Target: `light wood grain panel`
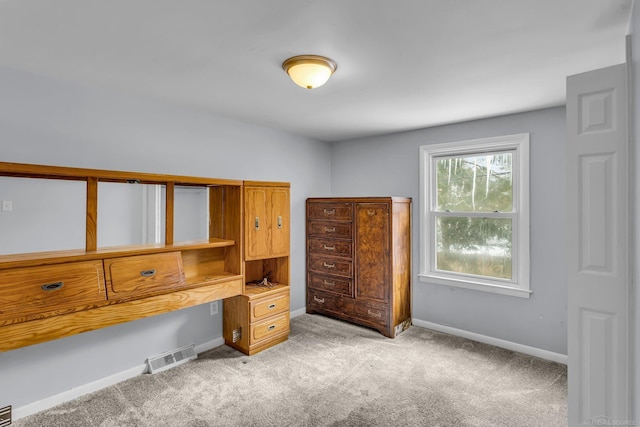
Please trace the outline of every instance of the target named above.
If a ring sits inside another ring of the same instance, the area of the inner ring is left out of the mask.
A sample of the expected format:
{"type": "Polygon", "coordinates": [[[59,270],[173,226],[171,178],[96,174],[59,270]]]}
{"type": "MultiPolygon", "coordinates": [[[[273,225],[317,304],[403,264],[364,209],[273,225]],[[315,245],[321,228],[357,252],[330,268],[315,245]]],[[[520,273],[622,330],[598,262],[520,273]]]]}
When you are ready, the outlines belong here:
{"type": "Polygon", "coordinates": [[[239,180],[173,175],[156,174],[137,172],[114,171],[108,170],[76,168],[55,166],[0,162],[0,176],[32,177],[37,178],[52,178],[85,181],[87,176],[96,177],[99,181],[112,182],[126,182],[133,181],[145,184],[160,184],[168,182],[174,182],[180,185],[195,185],[199,186],[206,185],[212,186],[219,185],[227,185],[242,186],[243,182],[239,180]]]}
{"type": "Polygon", "coordinates": [[[277,295],[271,297],[250,302],[250,318],[252,322],[258,320],[280,313],[287,311],[288,313],[290,304],[288,288],[286,290],[277,295]]]}
{"type": "Polygon", "coordinates": [[[87,251],[95,251],[97,248],[97,232],[98,192],[98,182],[96,177],[89,177],[87,180],[86,209],[86,242],[85,247],[87,251]]]}
{"type": "Polygon", "coordinates": [[[174,222],[175,200],[175,182],[166,182],[166,193],[165,216],[165,245],[172,245],[174,242],[174,222]]]}
{"type": "Polygon", "coordinates": [[[4,326],[0,330],[0,351],[6,351],[56,339],[139,319],[205,303],[235,296],[241,293],[243,284],[241,279],[170,293],[69,314],[44,319],[4,326]]]}
{"type": "Polygon", "coordinates": [[[266,320],[251,324],[251,344],[259,343],[261,341],[267,340],[281,334],[289,332],[290,325],[289,312],[284,313],[270,318],[266,320]]]}
{"type": "Polygon", "coordinates": [[[165,292],[173,291],[185,287],[186,283],[180,251],[163,254],[156,254],[117,258],[105,260],[105,270],[109,300],[118,299],[116,300],[135,298],[165,292]]]}
{"type": "Polygon", "coordinates": [[[0,324],[12,323],[46,317],[68,312],[87,309],[106,301],[103,266],[101,261],[88,261],[84,262],[46,266],[0,270],[0,324]]]}

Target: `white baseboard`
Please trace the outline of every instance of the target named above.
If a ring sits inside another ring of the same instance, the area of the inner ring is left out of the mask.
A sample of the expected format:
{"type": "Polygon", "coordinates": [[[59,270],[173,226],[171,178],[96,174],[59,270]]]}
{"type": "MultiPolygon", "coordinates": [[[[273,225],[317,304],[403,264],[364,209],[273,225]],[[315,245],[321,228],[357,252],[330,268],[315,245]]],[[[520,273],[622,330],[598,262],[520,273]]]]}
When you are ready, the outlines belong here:
{"type": "MultiPolygon", "coordinates": [[[[92,393],[126,380],[143,374],[148,372],[148,365],[145,363],[120,372],[80,386],[21,407],[13,408],[12,415],[13,420],[17,420],[25,417],[54,407],[64,403],[78,398],[87,394],[92,393]]],[[[224,339],[222,337],[197,345],[195,348],[198,354],[224,344],[224,339]]]]}
{"type": "Polygon", "coordinates": [[[412,319],[413,325],[461,337],[517,352],[567,365],[567,355],[556,353],[541,349],[520,344],[496,338],[475,333],[438,324],[417,319],[412,319]]]}

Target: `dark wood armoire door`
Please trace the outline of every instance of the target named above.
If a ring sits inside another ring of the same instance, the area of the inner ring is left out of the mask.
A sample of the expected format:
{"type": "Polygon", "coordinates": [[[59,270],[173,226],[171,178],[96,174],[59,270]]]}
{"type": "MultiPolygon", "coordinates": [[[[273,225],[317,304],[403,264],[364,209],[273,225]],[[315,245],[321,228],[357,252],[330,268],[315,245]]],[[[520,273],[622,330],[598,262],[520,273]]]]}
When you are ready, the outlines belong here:
{"type": "Polygon", "coordinates": [[[356,251],[357,255],[356,260],[356,298],[370,299],[384,302],[388,302],[389,284],[389,204],[383,203],[356,203],[356,251]]]}

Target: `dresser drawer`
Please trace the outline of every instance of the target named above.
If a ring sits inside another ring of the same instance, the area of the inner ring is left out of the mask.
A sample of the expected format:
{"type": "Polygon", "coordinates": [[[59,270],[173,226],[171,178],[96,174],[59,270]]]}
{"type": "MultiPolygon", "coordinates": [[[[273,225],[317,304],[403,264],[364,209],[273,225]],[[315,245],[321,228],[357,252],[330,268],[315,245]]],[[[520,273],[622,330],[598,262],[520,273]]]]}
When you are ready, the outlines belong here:
{"type": "Polygon", "coordinates": [[[167,253],[116,258],[104,260],[107,283],[108,299],[126,299],[135,298],[168,292],[184,287],[186,283],[180,251],[167,253]]]}
{"type": "Polygon", "coordinates": [[[288,289],[279,294],[271,296],[268,298],[252,301],[250,303],[250,320],[252,321],[260,320],[289,310],[290,301],[288,289]]]}
{"type": "Polygon", "coordinates": [[[353,209],[351,203],[308,203],[308,210],[307,214],[309,219],[341,220],[351,220],[353,216],[353,209]]]}
{"type": "Polygon", "coordinates": [[[343,257],[352,257],[352,243],[349,241],[332,240],[322,239],[308,239],[308,252],[313,253],[343,257]]]}
{"type": "Polygon", "coordinates": [[[256,322],[251,324],[250,345],[260,341],[267,340],[278,335],[289,333],[290,326],[289,317],[289,312],[285,312],[285,313],[275,316],[263,321],[256,322]]]}
{"type": "Polygon", "coordinates": [[[31,267],[0,270],[0,322],[9,323],[28,320],[90,308],[95,305],[106,300],[103,265],[101,260],[31,267]]]}
{"type": "Polygon", "coordinates": [[[333,292],[349,296],[352,296],[352,281],[348,279],[338,279],[334,277],[319,275],[310,272],[309,277],[309,287],[321,291],[333,292]]]}
{"type": "Polygon", "coordinates": [[[362,301],[358,301],[351,299],[344,299],[343,304],[345,311],[349,316],[357,319],[365,323],[385,326],[389,324],[389,310],[388,305],[384,304],[366,303],[362,301]]]}
{"type": "Polygon", "coordinates": [[[344,260],[333,258],[314,256],[309,256],[308,267],[309,271],[313,271],[321,273],[341,276],[351,278],[353,270],[353,263],[349,260],[344,260]]]}
{"type": "Polygon", "coordinates": [[[352,224],[343,222],[313,221],[308,221],[308,237],[334,238],[343,239],[352,239],[352,224]]]}
{"type": "Polygon", "coordinates": [[[309,289],[307,293],[307,311],[312,311],[316,310],[325,312],[329,312],[337,314],[342,314],[342,299],[339,295],[322,292],[311,289],[309,289]]]}

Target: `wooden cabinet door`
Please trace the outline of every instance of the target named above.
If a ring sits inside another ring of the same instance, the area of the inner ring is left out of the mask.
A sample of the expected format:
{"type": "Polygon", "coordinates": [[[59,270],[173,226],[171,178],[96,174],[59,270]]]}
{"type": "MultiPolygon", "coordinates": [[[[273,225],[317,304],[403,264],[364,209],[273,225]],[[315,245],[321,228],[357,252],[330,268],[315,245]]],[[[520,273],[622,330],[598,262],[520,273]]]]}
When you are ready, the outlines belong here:
{"type": "Polygon", "coordinates": [[[290,211],[289,190],[282,188],[274,188],[268,190],[270,205],[269,207],[270,211],[269,225],[270,235],[270,256],[277,257],[289,255],[290,235],[290,227],[289,223],[290,211]]]}
{"type": "Polygon", "coordinates": [[[269,221],[267,217],[267,207],[268,197],[266,188],[254,187],[245,187],[245,259],[256,259],[268,257],[269,253],[268,233],[269,221]]]}
{"type": "Polygon", "coordinates": [[[384,203],[356,203],[356,212],[356,298],[365,298],[384,302],[388,301],[389,290],[390,286],[389,281],[389,205],[384,203]]]}

